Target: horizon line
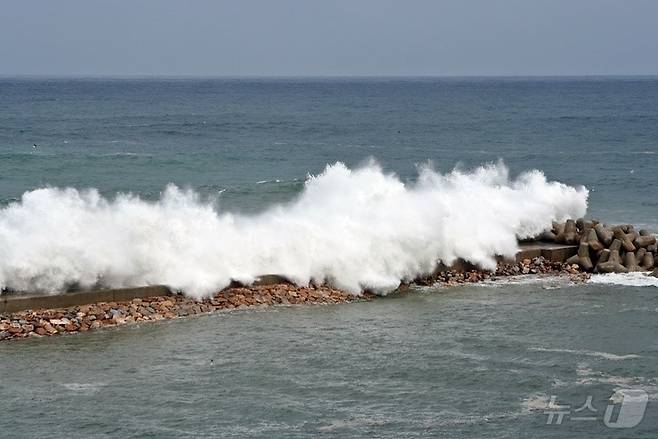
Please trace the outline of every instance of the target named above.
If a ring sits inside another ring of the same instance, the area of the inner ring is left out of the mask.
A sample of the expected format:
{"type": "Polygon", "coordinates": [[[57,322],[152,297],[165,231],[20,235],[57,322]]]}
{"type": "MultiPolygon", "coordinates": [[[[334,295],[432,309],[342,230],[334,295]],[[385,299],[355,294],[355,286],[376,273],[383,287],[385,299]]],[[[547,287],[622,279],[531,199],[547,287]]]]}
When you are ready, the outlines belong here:
{"type": "Polygon", "coordinates": [[[486,74],[447,75],[437,74],[402,74],[398,75],[388,74],[321,74],[303,75],[299,74],[275,75],[221,75],[187,74],[176,75],[160,74],[8,74],[0,73],[0,79],[126,79],[168,79],[172,80],[201,79],[571,79],[609,79],[640,78],[649,79],[658,78],[658,73],[648,74],[534,74],[512,74],[508,75],[486,74]]]}

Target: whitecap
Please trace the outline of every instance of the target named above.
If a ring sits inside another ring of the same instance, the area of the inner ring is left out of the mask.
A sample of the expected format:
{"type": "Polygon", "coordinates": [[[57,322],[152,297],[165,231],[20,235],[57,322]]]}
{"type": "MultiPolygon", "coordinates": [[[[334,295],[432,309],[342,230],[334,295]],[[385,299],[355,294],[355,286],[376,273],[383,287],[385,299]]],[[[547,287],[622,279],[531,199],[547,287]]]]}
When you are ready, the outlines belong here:
{"type": "Polygon", "coordinates": [[[628,273],[617,273],[595,274],[591,276],[589,282],[593,284],[603,284],[628,286],[649,287],[658,287],[658,278],[650,275],[649,273],[641,272],[632,272],[628,273]]]}
{"type": "Polygon", "coordinates": [[[623,360],[639,358],[641,356],[636,354],[631,354],[621,355],[605,352],[593,351],[578,349],[551,348],[537,347],[532,347],[528,349],[532,351],[544,352],[567,353],[572,354],[583,355],[593,357],[597,357],[613,361],[619,361],[623,360]]]}
{"type": "Polygon", "coordinates": [[[77,383],[61,383],[60,385],[70,391],[78,393],[92,394],[97,392],[104,387],[108,384],[103,382],[87,383],[77,383]]]}

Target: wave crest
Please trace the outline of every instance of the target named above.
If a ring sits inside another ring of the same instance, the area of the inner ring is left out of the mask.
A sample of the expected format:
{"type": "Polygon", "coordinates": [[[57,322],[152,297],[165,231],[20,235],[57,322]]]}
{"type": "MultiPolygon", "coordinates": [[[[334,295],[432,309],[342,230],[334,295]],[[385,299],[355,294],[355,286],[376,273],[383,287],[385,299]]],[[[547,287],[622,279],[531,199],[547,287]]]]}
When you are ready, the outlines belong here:
{"type": "Polygon", "coordinates": [[[129,194],[120,194],[109,201],[96,190],[44,188],[24,193],[21,200],[0,210],[0,286],[17,290],[59,291],[74,283],[86,288],[97,284],[112,287],[164,284],[199,297],[227,286],[233,280],[249,283],[262,274],[280,274],[299,284],[328,281],[355,294],[367,288],[384,293],[397,287],[401,280],[409,280],[432,271],[438,261],[450,264],[459,257],[488,269],[495,266],[494,255],[513,256],[517,250],[517,239],[536,235],[551,225],[550,221],[582,216],[586,212],[588,190],[548,181],[541,171],[529,171],[512,180],[504,163],[482,166],[470,172],[457,170],[442,175],[428,166],[420,168],[418,182],[405,184],[396,175],[385,172],[374,162],[352,170],[340,162],[327,166],[323,173],[309,177],[297,199],[252,216],[222,212],[220,203],[204,202],[195,192],[168,185],[157,202],[149,202],[129,194]]]}

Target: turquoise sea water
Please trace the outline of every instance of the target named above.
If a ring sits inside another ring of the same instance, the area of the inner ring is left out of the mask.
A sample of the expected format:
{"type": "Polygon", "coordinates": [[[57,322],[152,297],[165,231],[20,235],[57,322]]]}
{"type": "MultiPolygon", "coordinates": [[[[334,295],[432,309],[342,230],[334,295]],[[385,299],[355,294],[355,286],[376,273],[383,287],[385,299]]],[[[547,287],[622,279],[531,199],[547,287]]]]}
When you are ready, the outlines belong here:
{"type": "Polygon", "coordinates": [[[416,177],[416,165],[431,160],[439,171],[448,171],[458,164],[468,168],[503,158],[514,173],[538,167],[551,179],[574,185],[585,185],[591,190],[590,214],[613,222],[654,223],[658,206],[655,195],[658,164],[658,79],[648,78],[408,79],[218,79],[196,80],[0,79],[0,203],[18,199],[24,191],[45,185],[99,188],[106,195],[127,191],[155,199],[169,181],[214,195],[220,192],[225,209],[257,210],[270,203],[288,199],[300,190],[305,176],[321,172],[325,165],[340,160],[353,167],[372,157],[406,180],[416,177]]]}
{"type": "MultiPolygon", "coordinates": [[[[655,339],[658,287],[609,284],[574,285],[550,280],[425,290],[368,303],[237,312],[53,338],[0,343],[0,429],[6,437],[313,437],[655,437],[657,433],[658,346],[655,339]],[[611,396],[621,389],[641,389],[649,397],[644,420],[631,430],[605,427],[602,416],[611,396]],[[562,425],[547,425],[546,405],[551,396],[578,409],[592,395],[595,421],[565,419],[562,425]]],[[[168,182],[191,188],[205,196],[219,196],[219,209],[250,213],[295,197],[302,189],[306,175],[320,173],[329,162],[342,161],[353,168],[372,157],[406,181],[416,179],[416,165],[431,160],[441,172],[503,159],[513,174],[532,168],[542,169],[549,178],[590,189],[589,215],[611,222],[629,222],[658,230],[658,79],[649,78],[365,79],[214,79],[202,80],[0,79],[0,205],[18,201],[24,192],[45,186],[96,188],[111,199],[118,191],[156,200],[168,182]]]]}

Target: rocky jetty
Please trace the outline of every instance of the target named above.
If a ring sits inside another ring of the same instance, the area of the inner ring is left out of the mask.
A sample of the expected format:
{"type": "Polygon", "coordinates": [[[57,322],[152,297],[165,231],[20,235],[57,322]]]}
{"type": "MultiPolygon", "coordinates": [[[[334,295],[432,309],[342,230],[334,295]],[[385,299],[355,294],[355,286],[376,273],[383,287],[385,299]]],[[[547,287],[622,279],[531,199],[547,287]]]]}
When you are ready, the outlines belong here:
{"type": "MultiPolygon", "coordinates": [[[[495,271],[490,271],[472,268],[467,270],[441,269],[429,276],[416,279],[412,284],[424,286],[429,286],[439,284],[446,286],[452,286],[469,283],[475,283],[489,280],[494,282],[497,278],[524,275],[563,276],[569,276],[572,281],[577,282],[583,282],[589,279],[589,274],[582,271],[578,265],[555,261],[550,261],[542,257],[532,258],[524,259],[517,263],[502,261],[498,263],[495,271]]],[[[403,289],[409,285],[404,284],[401,288],[403,289]]]]}
{"type": "MultiPolygon", "coordinates": [[[[105,328],[206,314],[221,311],[259,307],[344,303],[362,300],[370,300],[380,297],[368,292],[358,296],[327,286],[317,286],[301,287],[285,283],[275,285],[228,288],[208,298],[198,300],[179,294],[163,295],[116,302],[103,302],[66,308],[31,310],[0,315],[0,340],[70,334],[105,328]]],[[[585,281],[589,275],[580,271],[578,267],[537,257],[516,263],[500,262],[494,272],[475,269],[454,269],[442,268],[432,275],[400,286],[399,291],[404,292],[412,285],[436,285],[451,286],[525,274],[548,275],[568,275],[575,282],[585,281]]]]}
{"type": "MultiPolygon", "coordinates": [[[[379,296],[366,292],[359,296],[327,286],[313,286],[303,287],[271,280],[271,284],[246,287],[231,287],[204,299],[198,300],[179,294],[160,295],[123,301],[98,303],[64,308],[32,310],[0,314],[0,340],[34,337],[83,332],[96,329],[205,314],[219,311],[283,305],[324,304],[344,303],[360,300],[371,300],[379,296]]],[[[601,273],[640,271],[653,271],[651,275],[658,277],[656,236],[645,230],[636,231],[632,225],[609,226],[593,220],[578,219],[553,224],[552,230],[543,232],[536,240],[570,245],[573,252],[577,245],[577,254],[564,261],[549,260],[541,256],[522,260],[517,262],[500,261],[495,271],[482,270],[461,261],[452,267],[440,265],[433,274],[401,285],[398,291],[404,292],[412,285],[439,285],[449,286],[493,280],[502,277],[521,275],[567,276],[574,282],[585,282],[592,272],[601,273]]]]}
{"type": "Polygon", "coordinates": [[[658,250],[656,236],[647,230],[636,231],[633,225],[607,225],[595,220],[586,220],[581,218],[576,220],[570,219],[563,223],[554,223],[552,229],[543,233],[536,238],[540,241],[578,245],[578,253],[566,261],[567,265],[577,264],[584,272],[605,273],[625,273],[635,271],[650,271],[655,269],[658,258],[658,250]]]}
{"type": "Polygon", "coordinates": [[[288,284],[231,288],[222,291],[209,298],[198,300],[179,294],[151,297],[122,302],[107,302],[56,309],[28,310],[4,315],[0,315],[0,340],[16,338],[37,337],[80,332],[129,324],[206,314],[224,310],[243,309],[281,305],[322,304],[344,303],[359,300],[369,300],[374,296],[367,293],[361,296],[355,296],[337,289],[325,286],[300,287],[288,284]]]}

